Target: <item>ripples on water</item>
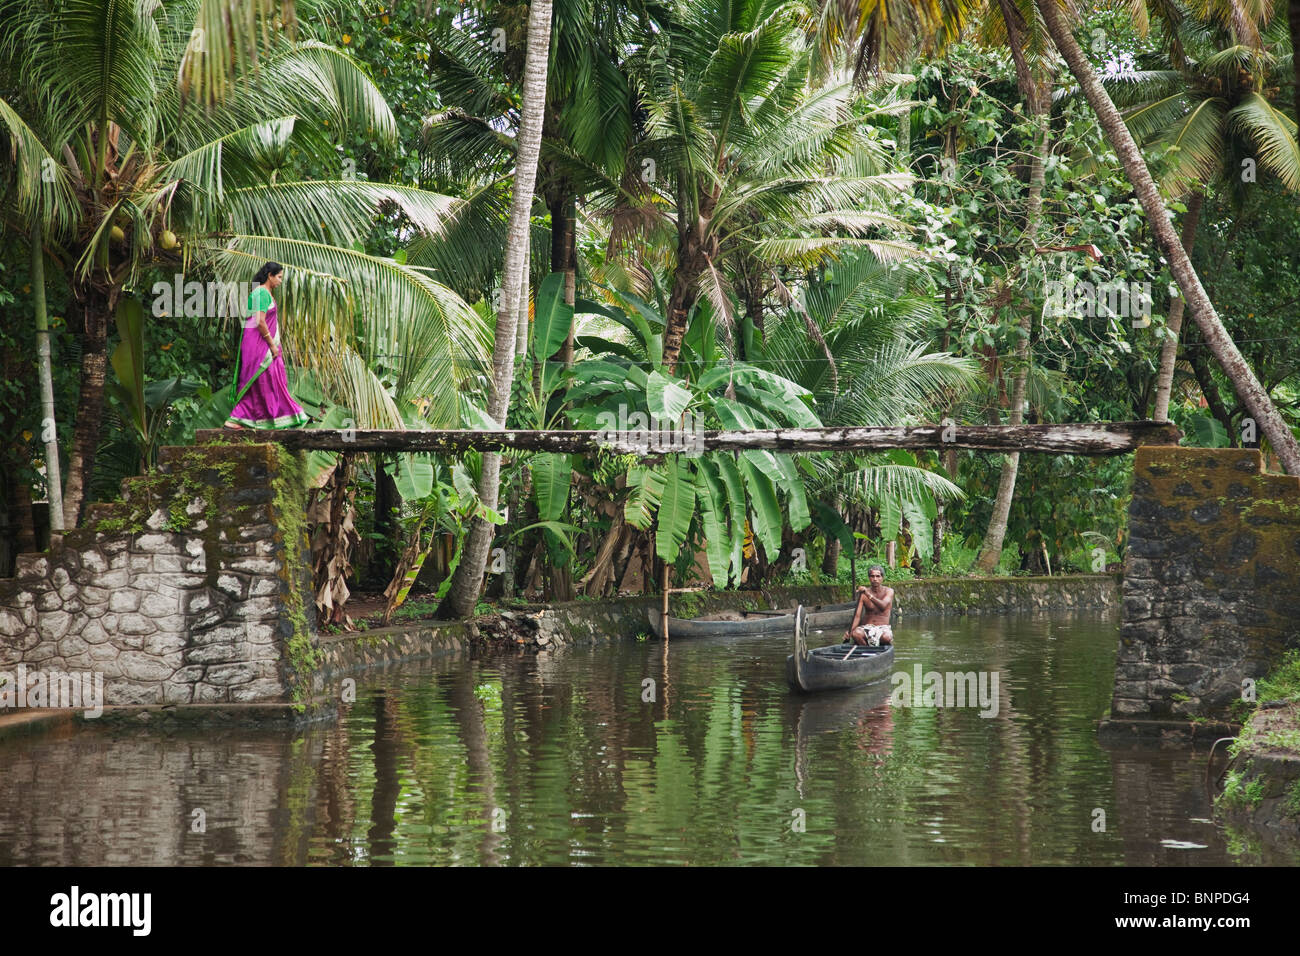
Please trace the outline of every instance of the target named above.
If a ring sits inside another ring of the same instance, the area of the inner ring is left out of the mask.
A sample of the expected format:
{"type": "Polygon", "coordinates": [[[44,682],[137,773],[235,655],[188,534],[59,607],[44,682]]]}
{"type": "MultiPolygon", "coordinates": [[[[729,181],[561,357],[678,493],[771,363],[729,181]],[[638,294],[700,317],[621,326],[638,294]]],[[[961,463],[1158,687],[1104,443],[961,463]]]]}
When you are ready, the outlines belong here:
{"type": "Polygon", "coordinates": [[[0,744],[0,864],[138,864],[896,864],[1197,865],[1300,862],[1297,848],[1271,846],[1256,833],[1215,827],[1205,790],[1203,753],[1105,751],[1094,730],[1109,703],[1117,624],[1090,614],[918,619],[900,629],[895,670],[998,672],[998,713],[986,720],[977,709],[890,707],[890,685],[809,697],[791,696],[783,679],[786,643],[780,638],[670,642],[626,642],[413,665],[367,676],[340,722],[293,733],[247,731],[166,736],[142,729],[108,728],[0,744]],[[206,833],[193,832],[196,808],[206,814],[206,833]]]}

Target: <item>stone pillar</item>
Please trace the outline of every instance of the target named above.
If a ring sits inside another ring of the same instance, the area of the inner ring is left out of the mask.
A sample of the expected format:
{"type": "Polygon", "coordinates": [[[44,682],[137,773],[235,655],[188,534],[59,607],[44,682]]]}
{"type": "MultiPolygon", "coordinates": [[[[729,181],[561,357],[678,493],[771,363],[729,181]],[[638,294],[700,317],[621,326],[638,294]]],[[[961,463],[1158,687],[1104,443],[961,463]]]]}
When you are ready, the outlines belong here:
{"type": "Polygon", "coordinates": [[[1285,650],[1300,645],[1300,478],[1264,473],[1258,449],[1211,449],[1145,446],[1135,452],[1133,493],[1129,514],[1130,539],[1123,583],[1123,612],[1111,718],[1102,732],[1136,721],[1229,721],[1242,718],[1243,681],[1260,679],[1279,662],[1285,650]]]}

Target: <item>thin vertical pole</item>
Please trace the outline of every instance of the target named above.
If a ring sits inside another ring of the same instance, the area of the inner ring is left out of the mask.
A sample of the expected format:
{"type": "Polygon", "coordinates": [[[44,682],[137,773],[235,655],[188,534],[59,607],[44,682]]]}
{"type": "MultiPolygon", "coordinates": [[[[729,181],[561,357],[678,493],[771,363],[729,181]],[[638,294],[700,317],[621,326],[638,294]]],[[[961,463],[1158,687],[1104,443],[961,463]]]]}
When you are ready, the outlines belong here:
{"type": "Polygon", "coordinates": [[[42,407],[41,433],[45,448],[46,480],[48,496],[50,530],[54,536],[61,536],[65,529],[60,465],[52,384],[51,355],[47,312],[43,250],[43,230],[38,216],[33,219],[31,230],[31,266],[30,273],[37,338],[39,378],[42,407]]]}
{"type": "Polygon", "coordinates": [[[669,565],[666,561],[662,563],[664,567],[663,578],[663,597],[662,606],[663,638],[665,642],[669,639],[669,622],[668,618],[669,604],[669,565]]]}

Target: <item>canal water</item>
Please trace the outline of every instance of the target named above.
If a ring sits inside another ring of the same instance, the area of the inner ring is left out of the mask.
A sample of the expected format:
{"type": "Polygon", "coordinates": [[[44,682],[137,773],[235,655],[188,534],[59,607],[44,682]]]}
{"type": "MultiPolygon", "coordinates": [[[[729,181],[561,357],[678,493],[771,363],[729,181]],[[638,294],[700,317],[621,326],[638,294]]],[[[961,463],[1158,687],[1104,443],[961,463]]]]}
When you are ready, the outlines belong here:
{"type": "Polygon", "coordinates": [[[923,681],[905,700],[893,684],[811,697],[792,696],[783,677],[787,646],[781,638],[612,642],[532,654],[503,653],[404,666],[359,678],[355,700],[337,723],[291,732],[237,730],[169,733],[118,725],[0,744],[0,865],[209,864],[372,865],[423,864],[789,864],[1200,865],[1300,863],[1300,846],[1277,845],[1253,830],[1226,829],[1212,823],[1203,752],[1103,749],[1095,725],[1109,705],[1118,621],[1091,613],[1044,613],[1006,617],[914,618],[900,626],[895,671],[923,681]],[[982,672],[986,697],[963,706],[917,706],[928,672],[982,672]]]}

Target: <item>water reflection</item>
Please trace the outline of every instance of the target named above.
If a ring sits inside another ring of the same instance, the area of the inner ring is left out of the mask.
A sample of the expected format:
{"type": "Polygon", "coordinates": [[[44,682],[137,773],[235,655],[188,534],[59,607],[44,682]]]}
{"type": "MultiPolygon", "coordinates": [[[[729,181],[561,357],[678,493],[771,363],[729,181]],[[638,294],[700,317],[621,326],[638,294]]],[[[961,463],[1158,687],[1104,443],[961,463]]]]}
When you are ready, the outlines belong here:
{"type": "Polygon", "coordinates": [[[821,734],[847,735],[860,751],[880,758],[880,763],[892,752],[893,714],[889,703],[891,684],[887,679],[866,686],[841,692],[809,695],[795,694],[788,695],[789,709],[786,722],[794,727],[796,791],[802,799],[805,795],[805,784],[809,777],[808,765],[810,746],[821,734]]]}
{"type": "Polygon", "coordinates": [[[340,723],[294,734],[237,732],[199,735],[101,729],[75,736],[0,744],[0,866],[24,863],[511,864],[731,864],[1202,864],[1300,862],[1300,848],[1214,826],[1203,784],[1204,753],[1104,751],[1096,742],[1095,723],[1108,706],[1116,624],[1082,615],[915,621],[900,636],[895,669],[998,671],[997,717],[981,718],[978,708],[891,707],[889,682],[828,695],[792,696],[784,684],[785,641],[779,638],[623,643],[408,666],[371,676],[340,723]],[[196,807],[206,811],[206,833],[191,829],[196,807]],[[1105,811],[1106,830],[1093,827],[1098,808],[1105,811]]]}

